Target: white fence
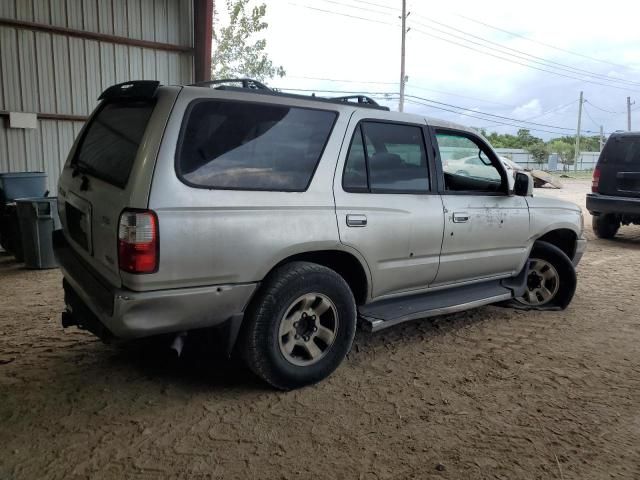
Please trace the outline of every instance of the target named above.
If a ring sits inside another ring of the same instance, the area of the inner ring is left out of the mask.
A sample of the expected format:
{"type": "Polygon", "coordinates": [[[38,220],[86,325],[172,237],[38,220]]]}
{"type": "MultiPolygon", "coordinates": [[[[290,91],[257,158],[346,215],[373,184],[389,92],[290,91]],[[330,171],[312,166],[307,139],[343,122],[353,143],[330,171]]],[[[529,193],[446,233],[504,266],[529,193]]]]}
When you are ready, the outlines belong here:
{"type": "MultiPolygon", "coordinates": [[[[559,162],[557,154],[550,154],[546,163],[540,164],[534,161],[533,156],[523,149],[496,148],[496,151],[502,156],[508,158],[526,168],[553,171],[574,170],[575,165],[565,165],[559,162]]],[[[588,170],[593,170],[597,162],[599,156],[599,152],[581,152],[577,162],[577,170],[583,171],[588,170]]]]}

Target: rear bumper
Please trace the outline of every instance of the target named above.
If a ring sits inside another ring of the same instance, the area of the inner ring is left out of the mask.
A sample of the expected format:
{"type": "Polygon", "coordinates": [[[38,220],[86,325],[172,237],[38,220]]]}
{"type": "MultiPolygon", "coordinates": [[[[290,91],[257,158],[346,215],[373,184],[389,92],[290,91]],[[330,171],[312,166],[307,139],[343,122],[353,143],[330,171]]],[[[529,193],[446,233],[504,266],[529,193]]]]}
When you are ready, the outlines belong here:
{"type": "Polygon", "coordinates": [[[257,283],[207,286],[203,287],[136,292],[125,289],[111,287],[77,256],[68,244],[61,231],[54,233],[54,248],[64,276],[65,297],[68,307],[65,317],[65,324],[77,324],[103,338],[130,339],[147,337],[161,334],[186,331],[200,328],[221,326],[241,318],[245,308],[257,286],[257,283]]]}
{"type": "Polygon", "coordinates": [[[593,215],[612,213],[630,215],[640,215],[640,198],[610,196],[593,193],[591,194],[587,194],[586,201],[586,206],[589,212],[593,215]]]}

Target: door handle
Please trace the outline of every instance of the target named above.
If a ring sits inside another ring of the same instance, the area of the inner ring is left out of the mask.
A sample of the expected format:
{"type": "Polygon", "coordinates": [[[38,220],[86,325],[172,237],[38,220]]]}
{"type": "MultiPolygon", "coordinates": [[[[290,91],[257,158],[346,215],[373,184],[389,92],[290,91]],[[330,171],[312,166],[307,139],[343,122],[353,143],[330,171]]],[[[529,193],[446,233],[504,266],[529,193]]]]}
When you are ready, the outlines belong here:
{"type": "Polygon", "coordinates": [[[346,220],[347,226],[352,227],[363,227],[367,225],[367,219],[366,215],[358,214],[350,214],[346,216],[346,220]]]}
{"type": "Polygon", "coordinates": [[[454,212],[453,215],[453,222],[456,223],[464,223],[469,221],[469,214],[465,212],[454,212]]]}

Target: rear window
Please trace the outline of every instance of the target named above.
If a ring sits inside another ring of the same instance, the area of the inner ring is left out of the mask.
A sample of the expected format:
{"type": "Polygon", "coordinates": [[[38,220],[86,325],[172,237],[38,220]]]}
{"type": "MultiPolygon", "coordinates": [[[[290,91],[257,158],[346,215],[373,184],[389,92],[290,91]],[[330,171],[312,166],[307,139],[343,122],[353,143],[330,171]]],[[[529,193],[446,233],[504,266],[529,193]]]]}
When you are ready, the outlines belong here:
{"type": "Polygon", "coordinates": [[[606,144],[601,155],[600,161],[603,163],[618,164],[640,164],[640,137],[612,137],[606,144]]]}
{"type": "Polygon", "coordinates": [[[94,176],[122,188],[126,185],[140,144],[154,106],[153,102],[146,101],[105,103],[89,125],[79,147],[75,160],[74,165],[94,176]]]}
{"type": "Polygon", "coordinates": [[[193,103],[187,115],[178,148],[176,165],[178,174],[186,183],[196,187],[228,189],[285,191],[303,191],[307,189],[330,134],[337,116],[337,112],[264,104],[207,100],[193,103]]]}

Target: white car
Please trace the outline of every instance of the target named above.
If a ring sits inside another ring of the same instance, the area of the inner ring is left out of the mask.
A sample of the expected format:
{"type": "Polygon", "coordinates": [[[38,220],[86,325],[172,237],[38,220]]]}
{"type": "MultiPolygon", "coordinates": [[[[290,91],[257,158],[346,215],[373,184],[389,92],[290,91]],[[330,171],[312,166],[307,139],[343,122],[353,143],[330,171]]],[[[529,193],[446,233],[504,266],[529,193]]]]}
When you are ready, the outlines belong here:
{"type": "Polygon", "coordinates": [[[486,173],[488,165],[491,165],[491,162],[486,163],[477,155],[466,157],[459,159],[449,159],[444,167],[445,172],[463,176],[478,177],[483,177],[486,173]]]}

